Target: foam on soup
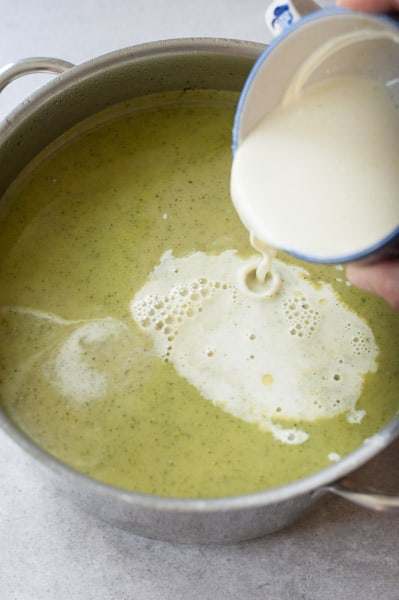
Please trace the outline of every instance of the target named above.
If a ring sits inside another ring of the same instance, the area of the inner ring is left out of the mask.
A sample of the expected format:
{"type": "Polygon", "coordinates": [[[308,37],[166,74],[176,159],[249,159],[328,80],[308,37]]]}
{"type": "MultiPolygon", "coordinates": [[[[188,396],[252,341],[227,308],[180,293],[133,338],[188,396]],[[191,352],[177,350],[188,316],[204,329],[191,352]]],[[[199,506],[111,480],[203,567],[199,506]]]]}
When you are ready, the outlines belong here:
{"type": "Polygon", "coordinates": [[[268,299],[248,293],[239,276],[248,262],[238,257],[236,251],[230,249],[215,257],[197,252],[183,258],[175,258],[171,252],[165,253],[146,284],[137,292],[131,306],[134,319],[152,338],[156,355],[172,363],[179,375],[186,378],[203,396],[233,415],[269,431],[281,442],[295,444],[306,442],[308,435],[303,427],[287,428],[276,421],[304,423],[345,413],[352,419],[364,416],[355,409],[365,375],[376,370],[378,350],[371,330],[366,323],[341,303],[329,285],[323,283],[317,288],[306,280],[308,273],[300,268],[275,260],[274,267],[279,273],[283,283],[280,291],[268,299]]]}

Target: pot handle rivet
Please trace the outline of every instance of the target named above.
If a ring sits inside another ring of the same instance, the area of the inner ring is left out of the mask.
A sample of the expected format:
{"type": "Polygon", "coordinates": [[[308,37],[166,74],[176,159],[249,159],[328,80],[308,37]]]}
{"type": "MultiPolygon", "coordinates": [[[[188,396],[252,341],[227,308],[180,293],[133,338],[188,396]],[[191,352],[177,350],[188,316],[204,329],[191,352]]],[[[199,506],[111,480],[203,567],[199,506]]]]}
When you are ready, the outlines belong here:
{"type": "Polygon", "coordinates": [[[75,66],[75,65],[67,61],[60,59],[48,57],[34,57],[30,58],[26,58],[6,65],[0,68],[0,92],[14,80],[28,74],[43,73],[61,73],[75,66]]]}

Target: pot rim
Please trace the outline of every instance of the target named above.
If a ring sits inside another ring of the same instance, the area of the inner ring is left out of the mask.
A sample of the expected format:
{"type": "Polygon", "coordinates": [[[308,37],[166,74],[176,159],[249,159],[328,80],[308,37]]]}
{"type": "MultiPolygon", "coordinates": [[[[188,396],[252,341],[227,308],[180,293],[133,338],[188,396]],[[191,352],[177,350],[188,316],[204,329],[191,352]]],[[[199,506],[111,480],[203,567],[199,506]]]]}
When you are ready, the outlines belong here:
{"type": "Polygon", "coordinates": [[[42,466],[47,467],[54,473],[72,485],[75,491],[86,493],[91,491],[109,501],[117,500],[145,508],[161,510],[165,512],[176,511],[183,513],[193,513],[222,512],[228,510],[240,510],[244,508],[255,508],[290,500],[298,496],[315,493],[350,474],[373,458],[399,436],[399,414],[378,432],[364,441],[362,445],[335,463],[307,476],[281,486],[240,495],[203,498],[184,498],[169,496],[162,496],[126,490],[97,480],[76,470],[44,450],[21,430],[1,411],[0,416],[0,428],[42,466]]]}
{"type": "Polygon", "coordinates": [[[177,55],[214,54],[230,56],[238,53],[242,57],[257,59],[267,45],[262,43],[231,38],[201,37],[194,37],[190,38],[174,38],[147,42],[122,48],[102,54],[76,65],[71,64],[71,67],[42,85],[8,113],[4,119],[0,121],[0,141],[2,135],[8,133],[9,127],[15,125],[14,121],[18,121],[35,110],[41,103],[51,95],[60,92],[78,80],[81,81],[88,77],[92,76],[94,72],[130,61],[133,56],[135,60],[149,58],[154,59],[158,56],[177,55]]]}
{"type": "MultiPolygon", "coordinates": [[[[227,510],[237,510],[261,507],[292,499],[305,494],[311,494],[347,475],[373,458],[399,436],[399,413],[381,430],[363,442],[361,446],[337,462],[312,474],[282,486],[245,494],[225,497],[199,498],[185,498],[160,496],[126,490],[100,481],[81,473],[53,456],[43,449],[30,438],[8,417],[4,411],[0,410],[0,428],[17,444],[41,464],[71,484],[75,490],[85,493],[91,491],[105,500],[117,500],[150,510],[157,509],[165,512],[198,513],[223,512],[227,510]]],[[[149,58],[154,59],[158,56],[174,55],[206,54],[233,55],[238,52],[240,56],[256,59],[266,45],[260,43],[226,38],[195,37],[155,41],[124,48],[98,56],[71,68],[43,85],[11,111],[0,125],[0,139],[5,136],[47,99],[97,71],[138,58],[149,58]]]]}

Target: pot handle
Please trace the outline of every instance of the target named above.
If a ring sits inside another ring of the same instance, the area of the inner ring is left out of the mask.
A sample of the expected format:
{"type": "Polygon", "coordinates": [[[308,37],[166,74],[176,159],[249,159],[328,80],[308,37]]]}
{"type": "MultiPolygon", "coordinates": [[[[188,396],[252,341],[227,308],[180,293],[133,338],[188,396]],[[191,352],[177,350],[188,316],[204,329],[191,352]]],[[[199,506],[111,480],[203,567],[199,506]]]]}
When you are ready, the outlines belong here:
{"type": "Polygon", "coordinates": [[[356,483],[352,482],[347,479],[345,479],[319,489],[320,492],[329,492],[341,497],[353,503],[372,510],[382,512],[392,512],[399,511],[399,496],[389,495],[384,494],[370,488],[359,488],[356,483]]]}
{"type": "Polygon", "coordinates": [[[39,73],[43,73],[47,72],[52,73],[61,73],[75,66],[74,64],[60,59],[48,57],[33,57],[31,58],[25,58],[13,63],[8,64],[0,68],[0,92],[14,80],[25,75],[39,73]]]}

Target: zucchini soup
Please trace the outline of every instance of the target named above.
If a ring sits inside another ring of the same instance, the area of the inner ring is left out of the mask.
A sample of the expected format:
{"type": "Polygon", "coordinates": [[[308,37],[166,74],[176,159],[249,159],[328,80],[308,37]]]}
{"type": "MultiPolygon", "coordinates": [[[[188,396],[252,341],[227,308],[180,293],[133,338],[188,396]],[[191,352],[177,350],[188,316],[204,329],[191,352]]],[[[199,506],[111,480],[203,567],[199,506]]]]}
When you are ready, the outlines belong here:
{"type": "Polygon", "coordinates": [[[272,294],[264,294],[262,285],[251,285],[259,261],[230,200],[231,131],[238,95],[229,92],[188,91],[132,100],[96,115],[64,134],[29,164],[4,195],[0,208],[0,324],[1,406],[11,420],[41,447],[69,466],[100,481],[129,490],[165,496],[201,498],[244,494],[282,485],[320,470],[354,450],[393,418],[397,410],[399,317],[382,300],[346,284],[342,266],[307,265],[280,252],[272,262],[277,284],[272,294]]]}

